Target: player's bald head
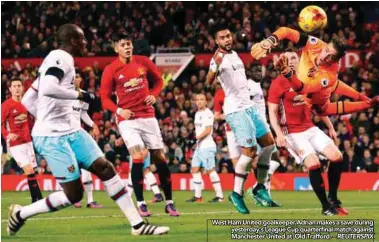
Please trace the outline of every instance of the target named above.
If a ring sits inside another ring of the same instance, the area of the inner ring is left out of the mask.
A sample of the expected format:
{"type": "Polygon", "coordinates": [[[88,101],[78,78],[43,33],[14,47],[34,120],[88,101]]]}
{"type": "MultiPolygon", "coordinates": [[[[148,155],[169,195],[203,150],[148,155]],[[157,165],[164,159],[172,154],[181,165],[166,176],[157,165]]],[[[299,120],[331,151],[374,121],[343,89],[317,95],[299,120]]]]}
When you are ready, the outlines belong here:
{"type": "Polygon", "coordinates": [[[71,40],[74,39],[79,39],[83,33],[83,30],[79,27],[77,25],[71,24],[64,24],[66,25],[62,25],[58,30],[57,35],[57,39],[60,45],[71,45],[71,40]]]}

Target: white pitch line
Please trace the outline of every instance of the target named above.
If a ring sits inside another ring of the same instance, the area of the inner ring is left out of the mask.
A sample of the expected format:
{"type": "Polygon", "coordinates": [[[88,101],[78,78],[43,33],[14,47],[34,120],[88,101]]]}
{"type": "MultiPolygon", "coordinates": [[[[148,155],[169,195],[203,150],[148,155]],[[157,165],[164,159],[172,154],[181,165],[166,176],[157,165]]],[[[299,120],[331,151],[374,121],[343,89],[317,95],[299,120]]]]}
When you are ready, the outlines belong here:
{"type": "MultiPolygon", "coordinates": [[[[37,221],[46,220],[63,220],[80,219],[84,219],[107,218],[112,218],[125,217],[121,215],[89,215],[91,216],[86,216],[54,217],[50,217],[34,218],[28,219],[28,221],[32,221],[33,220],[37,221]]],[[[252,214],[257,213],[273,213],[294,212],[298,212],[317,211],[320,209],[316,208],[304,208],[302,209],[268,209],[252,210],[252,214]]],[[[195,212],[181,213],[181,215],[202,215],[223,214],[238,214],[238,212],[234,211],[212,211],[210,212],[195,212]]],[[[360,206],[358,207],[349,207],[349,209],[354,209],[375,208],[379,208],[379,206],[360,206]]],[[[168,216],[167,214],[159,213],[155,214],[154,213],[152,217],[163,216],[168,216]]],[[[5,219],[0,220],[3,222],[7,222],[9,220],[5,219]]]]}

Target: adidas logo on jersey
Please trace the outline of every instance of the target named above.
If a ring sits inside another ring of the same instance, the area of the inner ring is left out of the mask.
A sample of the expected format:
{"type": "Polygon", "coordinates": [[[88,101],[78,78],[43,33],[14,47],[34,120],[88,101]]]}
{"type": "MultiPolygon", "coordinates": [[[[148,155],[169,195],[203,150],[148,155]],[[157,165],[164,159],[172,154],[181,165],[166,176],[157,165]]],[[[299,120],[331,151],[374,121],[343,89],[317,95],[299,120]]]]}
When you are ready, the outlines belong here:
{"type": "Polygon", "coordinates": [[[124,77],[121,73],[118,79],[120,79],[124,78],[124,77]]]}

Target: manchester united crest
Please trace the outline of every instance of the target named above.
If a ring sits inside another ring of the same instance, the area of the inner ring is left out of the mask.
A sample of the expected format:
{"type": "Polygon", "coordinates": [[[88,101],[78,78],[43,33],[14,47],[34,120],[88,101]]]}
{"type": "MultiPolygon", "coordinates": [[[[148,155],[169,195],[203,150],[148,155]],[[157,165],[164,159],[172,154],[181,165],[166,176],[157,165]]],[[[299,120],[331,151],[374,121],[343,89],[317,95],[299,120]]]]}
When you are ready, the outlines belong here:
{"type": "Polygon", "coordinates": [[[146,72],[145,68],[138,68],[138,71],[137,69],[139,76],[144,76],[146,72]]]}

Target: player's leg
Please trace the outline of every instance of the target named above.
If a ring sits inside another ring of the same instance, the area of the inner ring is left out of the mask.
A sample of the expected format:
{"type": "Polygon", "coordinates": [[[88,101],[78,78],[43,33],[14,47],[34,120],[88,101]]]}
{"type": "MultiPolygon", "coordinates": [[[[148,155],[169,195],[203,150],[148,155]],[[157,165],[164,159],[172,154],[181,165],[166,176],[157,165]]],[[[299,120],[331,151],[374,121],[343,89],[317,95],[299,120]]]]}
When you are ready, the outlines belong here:
{"type": "Polygon", "coordinates": [[[216,194],[216,198],[215,196],[210,202],[215,203],[224,201],[223,193],[222,190],[220,177],[216,171],[215,166],[216,161],[215,160],[216,150],[216,146],[215,148],[211,148],[207,149],[207,158],[205,162],[205,169],[206,169],[211,181],[216,194]]]}
{"type": "Polygon", "coordinates": [[[33,142],[37,152],[46,159],[56,180],[61,184],[63,191],[54,192],[45,198],[23,207],[16,204],[12,204],[9,209],[9,213],[7,231],[8,235],[15,235],[24,224],[27,219],[39,214],[58,211],[75,203],[80,201],[83,196],[83,188],[80,179],[79,167],[74,154],[68,142],[69,135],[59,137],[33,137],[33,142]]]}
{"type": "Polygon", "coordinates": [[[251,119],[250,112],[252,112],[252,109],[248,109],[226,115],[226,120],[230,126],[236,138],[238,145],[240,146],[241,154],[235,166],[235,170],[234,187],[233,192],[229,195],[229,200],[236,208],[240,213],[245,214],[249,213],[248,209],[243,198],[243,194],[244,184],[247,178],[248,174],[247,170],[250,166],[255,155],[256,151],[256,135],[255,137],[256,129],[254,124],[251,119]]]}
{"type": "Polygon", "coordinates": [[[22,144],[12,147],[9,148],[10,152],[16,161],[19,166],[19,167],[23,169],[24,173],[27,177],[28,185],[31,196],[32,203],[39,200],[43,198],[36,177],[34,170],[37,166],[34,150],[32,142],[27,142],[29,143],[22,144]]]}
{"type": "Polygon", "coordinates": [[[152,203],[162,202],[163,200],[163,198],[160,191],[155,175],[151,172],[150,167],[151,164],[150,153],[148,153],[144,160],[144,164],[143,168],[144,172],[144,177],[146,181],[146,183],[151,187],[153,194],[154,192],[154,197],[152,201],[152,203]]]}
{"type": "Polygon", "coordinates": [[[132,235],[151,235],[168,233],[169,227],[159,227],[144,223],[142,218],[135,207],[131,198],[127,192],[126,187],[120,176],[116,172],[115,168],[110,162],[105,159],[104,155],[91,136],[85,131],[81,130],[72,141],[71,146],[81,166],[94,174],[103,182],[105,189],[110,197],[112,198],[119,207],[130,223],[132,227],[132,235]],[[92,151],[90,152],[82,152],[85,151],[92,151]]]}
{"type": "Polygon", "coordinates": [[[279,150],[278,152],[276,145],[275,148],[272,154],[272,156],[270,162],[270,166],[268,172],[268,177],[265,183],[265,187],[266,187],[270,196],[271,196],[271,178],[277,169],[279,168],[280,164],[281,164],[279,150]]]}
{"type": "Polygon", "coordinates": [[[251,192],[255,201],[263,206],[270,206],[272,200],[266,188],[265,183],[267,182],[271,159],[272,154],[275,150],[275,141],[271,132],[269,126],[264,118],[254,109],[252,113],[251,112],[251,117],[256,127],[256,131],[257,141],[261,149],[258,154],[257,169],[257,184],[251,192]]]}
{"type": "Polygon", "coordinates": [[[368,109],[378,105],[379,103],[379,96],[377,96],[372,99],[365,101],[352,102],[348,101],[340,101],[336,102],[328,103],[321,107],[315,109],[320,113],[320,114],[325,116],[343,114],[347,114],[351,113],[360,112],[368,109]]]}
{"type": "Polygon", "coordinates": [[[310,141],[314,147],[316,151],[324,156],[330,161],[328,171],[329,195],[328,193],[329,202],[333,204],[337,207],[339,214],[343,215],[347,215],[348,211],[342,207],[342,203],[338,198],[337,193],[341,178],[342,168],[342,155],[339,149],[334,143],[330,137],[329,137],[322,131],[318,128],[312,128],[313,132],[313,135],[310,141]]]}
{"type": "Polygon", "coordinates": [[[81,169],[81,178],[84,188],[85,193],[87,198],[87,208],[102,208],[103,206],[95,201],[94,202],[93,195],[93,184],[92,177],[91,173],[84,169],[81,169]]]}
{"type": "Polygon", "coordinates": [[[311,185],[316,195],[320,201],[322,205],[323,210],[322,211],[327,213],[327,215],[331,215],[328,213],[333,213],[333,211],[328,211],[330,206],[327,200],[325,190],[325,185],[321,173],[320,162],[312,145],[310,139],[313,133],[311,129],[305,130],[307,131],[296,133],[292,133],[285,136],[287,143],[287,148],[290,153],[294,156],[297,163],[300,164],[304,161],[304,165],[305,164],[309,171],[309,176],[311,185]]]}
{"type": "Polygon", "coordinates": [[[360,93],[356,90],[345,83],[341,81],[338,81],[336,85],[336,87],[333,93],[340,95],[341,95],[352,98],[354,100],[361,101],[365,101],[371,99],[366,96],[360,93]]]}
{"type": "Polygon", "coordinates": [[[171,174],[168,168],[168,163],[164,153],[164,145],[159,126],[157,119],[153,118],[149,118],[147,119],[143,119],[141,125],[141,137],[146,145],[150,152],[152,162],[154,163],[157,169],[158,174],[161,186],[165,196],[166,201],[165,212],[170,214],[170,216],[180,216],[174,205],[172,194],[172,187],[171,174]]]}
{"type": "Polygon", "coordinates": [[[235,167],[239,158],[241,154],[240,147],[239,147],[235,136],[232,131],[227,131],[226,133],[228,150],[229,154],[229,158],[232,160],[233,166],[234,167],[235,167]]]}
{"type": "Polygon", "coordinates": [[[141,138],[141,134],[139,130],[140,122],[141,118],[137,120],[126,120],[119,123],[118,126],[122,137],[127,147],[132,160],[131,159],[132,165],[130,180],[131,177],[131,181],[136,198],[139,213],[144,217],[150,216],[151,214],[147,208],[147,205],[144,199],[143,192],[143,170],[144,160],[147,155],[147,150],[142,139],[141,138]]]}
{"type": "Polygon", "coordinates": [[[310,154],[305,158],[304,163],[308,169],[309,171],[309,176],[311,185],[322,206],[322,214],[328,216],[336,215],[337,213],[336,209],[333,207],[331,207],[328,201],[326,194],[324,181],[322,177],[321,169],[319,160],[315,153],[311,153],[313,154],[310,154]]]}
{"type": "Polygon", "coordinates": [[[195,151],[194,155],[193,155],[191,167],[191,172],[193,179],[192,181],[194,185],[194,196],[186,201],[187,202],[192,202],[201,203],[202,201],[202,185],[203,181],[201,171],[200,173],[200,168],[202,163],[199,149],[197,148],[195,151]]]}

